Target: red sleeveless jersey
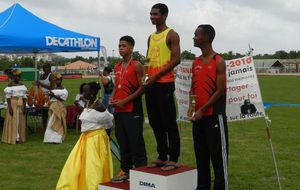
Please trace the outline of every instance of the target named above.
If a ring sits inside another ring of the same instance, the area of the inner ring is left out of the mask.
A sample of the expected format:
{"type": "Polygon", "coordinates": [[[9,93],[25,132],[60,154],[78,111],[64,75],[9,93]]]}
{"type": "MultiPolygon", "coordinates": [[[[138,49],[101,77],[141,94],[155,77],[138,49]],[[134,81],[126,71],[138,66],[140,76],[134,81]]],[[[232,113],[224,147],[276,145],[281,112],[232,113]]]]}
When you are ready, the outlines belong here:
{"type": "MultiPolygon", "coordinates": [[[[136,62],[135,60],[131,60],[125,67],[122,66],[122,62],[117,63],[115,67],[115,91],[113,99],[115,100],[122,99],[123,99],[134,93],[140,86],[135,70],[135,66],[136,62]]],[[[133,102],[129,102],[123,107],[115,107],[115,112],[132,112],[134,107],[134,106],[133,102]]]]}
{"type": "MultiPolygon", "coordinates": [[[[196,96],[196,110],[197,110],[207,103],[207,102],[210,98],[216,91],[217,69],[217,64],[221,58],[221,56],[217,54],[207,63],[203,63],[200,57],[196,58],[193,63],[192,70],[192,76],[193,92],[196,96]]],[[[225,111],[226,99],[226,86],[223,93],[219,99],[210,107],[204,112],[203,111],[203,115],[210,116],[208,115],[225,114],[226,110],[225,111]]]]}

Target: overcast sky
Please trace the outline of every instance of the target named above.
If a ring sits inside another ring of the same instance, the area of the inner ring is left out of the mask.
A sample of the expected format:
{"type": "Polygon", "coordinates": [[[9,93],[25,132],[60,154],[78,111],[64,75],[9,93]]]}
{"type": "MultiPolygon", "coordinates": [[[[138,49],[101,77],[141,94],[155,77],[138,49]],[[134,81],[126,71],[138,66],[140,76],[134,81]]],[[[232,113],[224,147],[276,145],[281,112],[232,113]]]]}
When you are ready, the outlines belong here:
{"type": "MultiPolygon", "coordinates": [[[[81,33],[91,35],[100,36],[102,45],[106,47],[108,55],[118,56],[118,41],[121,36],[126,35],[130,35],[134,37],[136,41],[135,50],[145,54],[147,47],[147,39],[150,33],[154,32],[156,27],[151,24],[149,15],[152,5],[159,2],[165,3],[169,8],[169,14],[167,20],[167,25],[177,31],[181,39],[181,50],[190,50],[197,55],[200,55],[200,50],[194,47],[192,39],[196,28],[199,24],[204,24],[208,23],[214,26],[216,30],[216,37],[214,41],[214,49],[219,52],[226,52],[230,51],[244,53],[248,50],[248,43],[254,48],[254,54],[273,53],[278,50],[300,50],[300,0],[235,0],[167,0],[163,1],[151,0],[21,0],[17,1],[9,0],[0,0],[0,9],[1,12],[17,2],[36,15],[45,20],[64,28],[81,33]]],[[[91,54],[81,54],[79,55],[87,56],[91,54]]]]}

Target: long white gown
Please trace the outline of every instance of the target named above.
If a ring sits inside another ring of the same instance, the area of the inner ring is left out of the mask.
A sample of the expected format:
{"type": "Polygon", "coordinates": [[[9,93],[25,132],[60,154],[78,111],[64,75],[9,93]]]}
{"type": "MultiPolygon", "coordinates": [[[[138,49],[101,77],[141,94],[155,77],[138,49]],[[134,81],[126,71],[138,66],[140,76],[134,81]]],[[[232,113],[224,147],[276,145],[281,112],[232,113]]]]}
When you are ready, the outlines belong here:
{"type": "MultiPolygon", "coordinates": [[[[57,117],[57,115],[60,115],[60,117],[66,117],[66,109],[62,104],[60,101],[53,97],[52,97],[50,101],[51,101],[51,104],[48,112],[53,113],[49,115],[47,126],[44,137],[44,143],[61,143],[63,142],[65,133],[60,133],[57,131],[53,129],[54,122],[56,121],[57,117]],[[59,109],[61,110],[55,111],[54,106],[58,106],[62,107],[59,109]]],[[[61,99],[65,101],[67,99],[68,95],[68,91],[64,88],[65,89],[55,89],[51,91],[55,94],[55,95],[60,97],[61,99]]],[[[66,129],[66,126],[63,126],[64,125],[62,121],[62,125],[61,127],[66,129]]],[[[65,120],[67,118],[61,118],[65,120]]]]}

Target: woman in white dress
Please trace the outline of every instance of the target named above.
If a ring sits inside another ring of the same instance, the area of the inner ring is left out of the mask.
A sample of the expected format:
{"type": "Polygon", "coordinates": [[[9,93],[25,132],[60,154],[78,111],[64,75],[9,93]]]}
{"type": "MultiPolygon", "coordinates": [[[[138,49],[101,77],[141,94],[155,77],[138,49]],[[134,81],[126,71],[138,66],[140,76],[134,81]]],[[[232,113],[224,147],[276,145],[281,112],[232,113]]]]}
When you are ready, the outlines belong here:
{"type": "Polygon", "coordinates": [[[80,86],[79,91],[80,92],[76,95],[74,103],[77,107],[80,112],[81,113],[85,107],[86,102],[85,101],[83,97],[83,88],[85,84],[86,86],[86,83],[82,83],[80,86]]]}
{"type": "MultiPolygon", "coordinates": [[[[50,90],[52,90],[55,86],[54,78],[52,73],[51,70],[51,65],[49,63],[45,63],[42,68],[43,68],[43,73],[38,81],[36,81],[36,84],[42,87],[42,90],[44,95],[48,94],[50,90]]],[[[42,119],[43,127],[46,127],[47,124],[48,114],[46,109],[42,109],[42,119]]]]}
{"type": "Polygon", "coordinates": [[[66,116],[67,112],[64,104],[62,103],[66,100],[68,96],[68,92],[62,85],[62,78],[61,74],[57,73],[53,73],[53,75],[56,87],[52,90],[49,93],[51,105],[50,105],[48,113],[48,119],[47,126],[44,137],[44,143],[62,143],[65,137],[67,130],[66,120],[66,116]]]}
{"type": "Polygon", "coordinates": [[[44,73],[40,76],[40,80],[36,81],[37,85],[40,85],[42,88],[44,94],[48,93],[49,91],[53,89],[55,85],[54,78],[51,71],[51,65],[49,63],[45,63],[43,66],[43,71],[44,73]]]}
{"type": "Polygon", "coordinates": [[[74,106],[68,108],[72,110],[71,111],[69,110],[72,114],[73,115],[67,118],[67,123],[74,124],[75,124],[76,129],[76,133],[79,127],[80,129],[81,123],[79,117],[85,107],[86,102],[84,98],[83,97],[83,88],[86,83],[82,83],[80,86],[79,91],[80,92],[76,95],[74,103],[74,106]]]}
{"type": "Polygon", "coordinates": [[[57,190],[73,190],[77,189],[94,190],[98,189],[98,185],[101,183],[108,182],[112,178],[113,172],[112,160],[109,142],[109,138],[105,130],[112,127],[113,115],[106,110],[105,107],[96,97],[100,87],[99,83],[92,82],[85,85],[83,89],[83,96],[88,102],[84,110],[79,118],[82,122],[81,129],[82,134],[70,154],[66,162],[62,171],[56,187],[57,190]]]}
{"type": "Polygon", "coordinates": [[[2,142],[10,144],[16,144],[16,142],[21,143],[21,142],[25,142],[26,138],[25,131],[26,124],[25,117],[25,110],[27,89],[25,85],[21,82],[20,81],[21,71],[17,69],[16,69],[12,71],[13,77],[13,79],[4,90],[5,95],[7,100],[7,109],[5,117],[3,130],[2,137],[2,142]]]}

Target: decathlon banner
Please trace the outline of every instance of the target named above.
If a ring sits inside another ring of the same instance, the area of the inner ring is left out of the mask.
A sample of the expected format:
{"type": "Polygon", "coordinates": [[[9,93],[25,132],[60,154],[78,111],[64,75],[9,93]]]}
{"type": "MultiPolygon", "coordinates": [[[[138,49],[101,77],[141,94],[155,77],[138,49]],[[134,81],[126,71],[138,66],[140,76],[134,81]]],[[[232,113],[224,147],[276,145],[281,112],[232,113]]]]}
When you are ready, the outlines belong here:
{"type": "Polygon", "coordinates": [[[78,33],[57,26],[53,24],[41,19],[33,14],[17,3],[15,3],[10,7],[2,12],[0,12],[0,53],[38,53],[61,52],[72,52],[95,51],[100,51],[100,39],[101,38],[78,33]]]}
{"type": "Polygon", "coordinates": [[[175,68],[177,68],[175,82],[175,93],[177,101],[178,109],[178,120],[184,121],[188,121],[187,114],[188,109],[189,105],[189,94],[191,86],[192,68],[192,62],[190,61],[184,61],[175,68]]]}
{"type": "Polygon", "coordinates": [[[226,71],[227,81],[227,93],[226,112],[228,121],[233,121],[251,119],[255,118],[264,117],[265,113],[262,99],[256,73],[252,56],[247,56],[245,57],[226,61],[226,65],[227,73],[226,71]]]}

